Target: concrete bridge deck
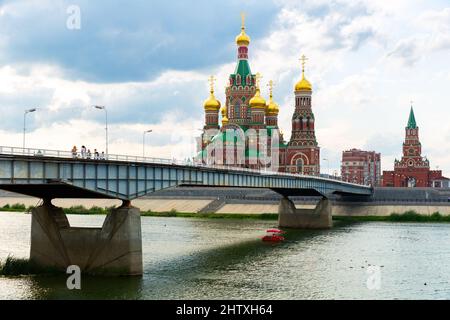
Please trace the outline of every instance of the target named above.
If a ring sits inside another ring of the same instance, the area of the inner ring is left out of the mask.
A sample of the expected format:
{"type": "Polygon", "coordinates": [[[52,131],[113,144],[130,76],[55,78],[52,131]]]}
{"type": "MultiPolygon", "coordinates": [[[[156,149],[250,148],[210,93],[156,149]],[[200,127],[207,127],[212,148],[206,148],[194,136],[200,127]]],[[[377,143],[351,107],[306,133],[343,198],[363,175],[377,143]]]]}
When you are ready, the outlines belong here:
{"type": "Polygon", "coordinates": [[[201,186],[216,187],[221,186],[255,188],[268,188],[284,195],[307,195],[328,196],[334,194],[339,194],[353,196],[370,196],[373,191],[370,187],[320,177],[265,171],[252,170],[244,168],[218,167],[205,166],[162,159],[134,157],[129,156],[109,155],[107,160],[83,159],[69,152],[59,151],[0,147],[0,189],[42,198],[112,198],[124,200],[131,200],[153,192],[178,186],[201,186]]]}

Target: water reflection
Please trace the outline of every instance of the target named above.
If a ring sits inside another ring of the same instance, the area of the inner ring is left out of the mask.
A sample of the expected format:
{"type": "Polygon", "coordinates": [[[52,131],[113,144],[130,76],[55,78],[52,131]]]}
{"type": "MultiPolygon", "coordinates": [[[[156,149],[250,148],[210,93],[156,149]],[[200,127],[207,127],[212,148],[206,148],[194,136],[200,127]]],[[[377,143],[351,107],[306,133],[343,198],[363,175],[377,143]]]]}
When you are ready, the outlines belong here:
{"type": "Polygon", "coordinates": [[[62,275],[60,276],[48,276],[32,277],[30,282],[31,294],[31,299],[119,299],[143,299],[142,295],[143,281],[142,277],[118,277],[120,278],[82,276],[81,290],[68,290],[66,286],[66,277],[62,275]]]}

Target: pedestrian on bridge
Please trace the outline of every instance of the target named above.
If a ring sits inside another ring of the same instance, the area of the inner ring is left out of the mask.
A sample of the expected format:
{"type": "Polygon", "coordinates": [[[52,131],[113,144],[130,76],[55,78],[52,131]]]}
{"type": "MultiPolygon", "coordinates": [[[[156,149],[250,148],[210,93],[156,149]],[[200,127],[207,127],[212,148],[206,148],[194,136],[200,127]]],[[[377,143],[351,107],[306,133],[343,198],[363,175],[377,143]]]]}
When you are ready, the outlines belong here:
{"type": "Polygon", "coordinates": [[[86,149],[86,147],[83,145],[81,148],[81,156],[84,160],[86,157],[86,152],[87,154],[86,149]]]}
{"type": "Polygon", "coordinates": [[[87,159],[91,159],[91,152],[89,148],[86,155],[87,159]]]}
{"type": "Polygon", "coordinates": [[[73,158],[77,158],[77,147],[75,146],[74,145],[71,151],[72,152],[72,156],[73,158]]]}

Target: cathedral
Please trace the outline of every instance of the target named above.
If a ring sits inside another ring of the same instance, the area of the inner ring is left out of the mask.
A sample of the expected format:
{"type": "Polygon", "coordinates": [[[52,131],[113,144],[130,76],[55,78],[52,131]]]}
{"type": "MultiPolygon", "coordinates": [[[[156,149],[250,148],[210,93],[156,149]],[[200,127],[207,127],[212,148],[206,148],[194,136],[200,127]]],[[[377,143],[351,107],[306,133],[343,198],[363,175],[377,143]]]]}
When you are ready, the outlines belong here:
{"type": "Polygon", "coordinates": [[[383,171],[383,187],[430,187],[441,188],[448,183],[448,179],[442,176],[442,170],[430,170],[430,164],[428,159],[422,156],[422,146],[419,139],[419,127],[417,126],[413,108],[411,107],[407,125],[405,129],[405,140],[403,144],[403,155],[401,160],[395,160],[394,167],[394,171],[383,171]]]}
{"type": "Polygon", "coordinates": [[[250,38],[247,34],[243,17],[240,35],[236,36],[237,54],[237,61],[235,70],[229,76],[225,90],[225,100],[223,104],[214,97],[214,77],[210,77],[210,97],[204,102],[205,120],[202,134],[199,139],[197,160],[205,164],[233,166],[237,167],[284,172],[309,175],[320,175],[320,151],[315,134],[315,118],[312,109],[312,85],[305,77],[305,69],[306,57],[302,55],[302,73],[301,80],[296,83],[294,90],[294,96],[291,139],[286,142],[278,126],[279,105],[275,101],[273,95],[273,81],[268,81],[269,97],[268,101],[262,96],[260,87],[261,77],[259,73],[253,74],[250,67],[249,55],[250,38]]]}

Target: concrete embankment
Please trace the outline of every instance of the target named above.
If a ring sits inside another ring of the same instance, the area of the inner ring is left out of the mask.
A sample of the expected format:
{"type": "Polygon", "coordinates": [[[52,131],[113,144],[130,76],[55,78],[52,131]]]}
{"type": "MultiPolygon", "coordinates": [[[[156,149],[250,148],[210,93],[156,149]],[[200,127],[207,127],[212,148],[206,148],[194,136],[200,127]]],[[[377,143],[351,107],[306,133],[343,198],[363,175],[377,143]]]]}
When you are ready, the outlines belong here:
{"type": "MultiPolygon", "coordinates": [[[[423,215],[430,215],[438,211],[442,215],[450,215],[450,203],[421,203],[379,204],[373,203],[333,203],[332,212],[334,216],[388,216],[393,213],[403,213],[407,211],[414,211],[423,215]]],[[[200,211],[216,199],[194,199],[190,198],[184,199],[156,198],[142,198],[132,201],[133,205],[142,211],[167,212],[174,210],[181,213],[195,213],[200,211]]],[[[248,203],[236,203],[236,201],[231,201],[234,203],[225,203],[219,210],[210,213],[227,214],[278,214],[278,203],[274,201],[263,203],[256,203],[253,200],[248,203]]],[[[69,208],[73,206],[82,206],[88,209],[95,207],[103,207],[120,206],[121,200],[99,199],[56,199],[52,202],[57,206],[65,208],[69,208]]],[[[27,207],[39,205],[40,199],[37,198],[16,196],[9,197],[0,197],[0,207],[7,205],[22,204],[27,207]]],[[[296,202],[297,209],[314,209],[315,203],[307,204],[296,202]]]]}
{"type": "MultiPolygon", "coordinates": [[[[131,203],[142,211],[167,212],[173,210],[180,212],[184,212],[188,213],[197,212],[209,204],[213,200],[197,199],[136,199],[131,203]]],[[[82,206],[88,209],[95,207],[100,207],[102,208],[115,206],[117,207],[121,205],[122,201],[118,200],[104,199],[56,199],[51,202],[56,206],[64,208],[69,208],[75,206],[82,206]]],[[[30,197],[0,197],[0,207],[7,205],[22,204],[27,207],[32,206],[37,206],[41,199],[30,197]]]]}
{"type": "MultiPolygon", "coordinates": [[[[402,204],[397,205],[387,204],[357,204],[352,203],[348,204],[332,204],[332,212],[333,216],[388,216],[394,213],[403,213],[409,211],[414,211],[423,215],[430,215],[438,211],[442,215],[450,215],[450,205],[446,204],[412,204],[408,205],[402,204]]],[[[278,213],[278,204],[227,204],[215,213],[226,214],[245,214],[278,213]]],[[[295,203],[298,209],[313,209],[315,205],[295,203]]]]}
{"type": "MultiPolygon", "coordinates": [[[[277,214],[282,196],[268,189],[229,188],[181,187],[160,191],[132,201],[133,206],[138,207],[141,211],[168,212],[174,210],[181,213],[253,214],[277,214]]],[[[332,199],[332,211],[334,216],[388,216],[393,213],[403,213],[409,211],[414,211],[420,214],[430,215],[438,211],[442,215],[450,215],[450,189],[414,188],[376,188],[373,196],[369,201],[345,202],[337,197],[332,199]]],[[[75,199],[56,199],[52,202],[57,206],[68,208],[75,206],[82,206],[89,209],[95,206],[105,208],[105,207],[120,206],[121,200],[75,199]]],[[[13,193],[0,191],[0,207],[7,205],[22,204],[27,207],[38,205],[40,199],[18,195],[13,193]]],[[[312,209],[320,199],[308,197],[292,197],[291,199],[298,209],[312,209]]]]}

